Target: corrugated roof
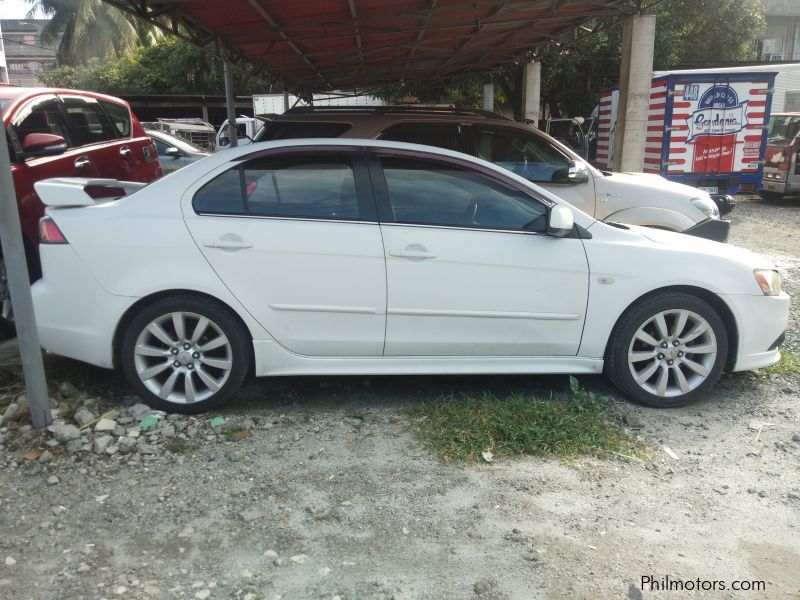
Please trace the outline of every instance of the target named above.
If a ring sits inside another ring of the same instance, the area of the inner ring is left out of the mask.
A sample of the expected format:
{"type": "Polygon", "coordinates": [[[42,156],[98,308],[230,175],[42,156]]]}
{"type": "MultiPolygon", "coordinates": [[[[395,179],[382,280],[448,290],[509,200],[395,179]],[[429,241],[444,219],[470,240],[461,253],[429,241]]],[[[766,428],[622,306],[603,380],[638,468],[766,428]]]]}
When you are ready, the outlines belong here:
{"type": "Polygon", "coordinates": [[[224,47],[234,60],[248,60],[284,82],[289,89],[308,91],[365,86],[382,82],[492,72],[508,67],[538,44],[560,38],[587,20],[602,16],[637,12],[639,3],[632,0],[539,0],[517,1],[481,0],[322,0],[305,1],[264,0],[105,0],[201,45],[224,47]]]}

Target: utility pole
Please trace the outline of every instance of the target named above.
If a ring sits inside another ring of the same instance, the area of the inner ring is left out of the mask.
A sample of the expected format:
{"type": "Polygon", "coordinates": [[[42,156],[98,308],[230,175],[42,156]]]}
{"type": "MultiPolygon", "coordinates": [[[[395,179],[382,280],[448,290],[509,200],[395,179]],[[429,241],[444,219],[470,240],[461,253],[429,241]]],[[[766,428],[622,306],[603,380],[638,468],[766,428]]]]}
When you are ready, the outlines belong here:
{"type": "Polygon", "coordinates": [[[238,146],[238,133],[236,123],[236,118],[235,103],[233,87],[233,77],[232,66],[227,57],[223,57],[224,80],[227,112],[228,128],[230,143],[229,147],[233,148],[238,146]]]}
{"type": "Polygon", "coordinates": [[[21,231],[19,215],[12,175],[7,133],[3,123],[0,144],[0,239],[14,314],[21,360],[33,427],[40,429],[47,426],[52,420],[48,397],[48,392],[38,334],[36,327],[30,285],[30,281],[21,231]]]}

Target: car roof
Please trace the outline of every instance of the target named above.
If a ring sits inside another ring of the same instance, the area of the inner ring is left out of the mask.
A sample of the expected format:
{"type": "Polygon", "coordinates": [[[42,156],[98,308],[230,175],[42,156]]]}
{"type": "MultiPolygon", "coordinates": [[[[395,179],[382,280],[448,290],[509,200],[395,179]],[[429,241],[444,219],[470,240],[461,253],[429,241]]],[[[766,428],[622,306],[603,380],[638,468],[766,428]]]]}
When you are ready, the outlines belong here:
{"type": "Polygon", "coordinates": [[[17,105],[30,98],[40,95],[48,94],[77,95],[110,101],[117,104],[121,104],[130,109],[129,103],[117,97],[90,91],[64,88],[30,87],[26,87],[4,86],[0,85],[0,99],[5,99],[11,101],[4,114],[4,117],[9,117],[17,105]]]}

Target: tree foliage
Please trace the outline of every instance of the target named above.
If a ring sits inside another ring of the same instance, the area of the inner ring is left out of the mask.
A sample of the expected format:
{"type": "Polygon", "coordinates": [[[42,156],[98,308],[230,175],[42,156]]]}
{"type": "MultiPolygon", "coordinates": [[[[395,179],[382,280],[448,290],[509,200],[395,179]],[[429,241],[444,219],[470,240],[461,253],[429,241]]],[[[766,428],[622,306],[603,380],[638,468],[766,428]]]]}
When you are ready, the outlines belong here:
{"type": "Polygon", "coordinates": [[[57,58],[60,65],[76,66],[86,63],[94,58],[123,55],[141,46],[152,44],[162,36],[158,30],[139,19],[100,0],[27,0],[31,7],[29,18],[38,12],[45,14],[50,19],[42,31],[42,38],[46,43],[53,44],[60,39],[57,51],[57,58]]]}
{"type": "MultiPolygon", "coordinates": [[[[199,94],[220,95],[224,94],[223,66],[219,59],[188,43],[173,38],[161,40],[152,46],[137,49],[121,57],[113,57],[105,60],[93,59],[86,65],[77,67],[64,66],[40,77],[46,85],[90,90],[117,95],[140,94],[199,94]]],[[[234,68],[234,88],[238,94],[269,92],[269,83],[252,73],[249,68],[238,69],[234,68]]]]}

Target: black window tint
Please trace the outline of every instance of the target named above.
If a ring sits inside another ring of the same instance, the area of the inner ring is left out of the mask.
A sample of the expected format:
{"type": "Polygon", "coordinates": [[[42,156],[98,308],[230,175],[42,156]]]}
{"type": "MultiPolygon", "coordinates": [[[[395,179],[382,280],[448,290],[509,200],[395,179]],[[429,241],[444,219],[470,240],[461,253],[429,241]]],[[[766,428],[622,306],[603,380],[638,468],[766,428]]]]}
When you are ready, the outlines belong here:
{"type": "Polygon", "coordinates": [[[556,181],[567,181],[569,159],[546,139],[535,134],[500,128],[484,129],[479,127],[476,133],[477,156],[483,159],[494,163],[530,180],[547,182],[556,181]]]}
{"type": "Polygon", "coordinates": [[[114,139],[118,137],[116,129],[99,105],[95,99],[79,97],[62,97],[64,107],[66,112],[68,128],[74,145],[81,146],[114,139]]]}
{"type": "Polygon", "coordinates": [[[461,127],[457,124],[411,123],[403,123],[390,126],[381,133],[380,139],[428,145],[449,149],[455,151],[462,151],[461,134],[461,127]]]}
{"type": "Polygon", "coordinates": [[[337,157],[294,157],[290,158],[267,158],[250,161],[244,167],[245,188],[247,197],[246,203],[248,213],[257,215],[341,219],[358,219],[359,213],[353,170],[350,159],[337,157]]]}
{"type": "Polygon", "coordinates": [[[234,214],[242,214],[244,209],[242,179],[240,169],[236,167],[225,172],[206,184],[196,193],[193,203],[195,210],[199,213],[234,214]]]}
{"type": "Polygon", "coordinates": [[[288,139],[309,138],[335,138],[340,136],[352,128],[351,123],[319,122],[278,122],[267,123],[256,138],[260,141],[288,139]]]}
{"type": "Polygon", "coordinates": [[[392,157],[381,159],[388,191],[390,204],[397,222],[419,224],[446,225],[452,226],[541,231],[545,231],[547,210],[544,205],[523,193],[472,171],[448,164],[392,157]]]}
{"type": "Polygon", "coordinates": [[[194,208],[198,213],[245,214],[265,216],[343,219],[359,219],[359,212],[353,170],[350,159],[337,157],[305,157],[265,158],[252,160],[239,167],[227,171],[202,187],[194,197],[194,208]]]}
{"type": "Polygon", "coordinates": [[[152,136],[152,140],[156,146],[159,155],[165,154],[168,147],[170,147],[165,142],[158,138],[152,136]]]}
{"type": "Polygon", "coordinates": [[[130,137],[131,133],[131,116],[129,110],[124,106],[111,102],[99,99],[99,103],[111,121],[115,128],[119,137],[130,137]]]}
{"type": "Polygon", "coordinates": [[[58,135],[67,138],[66,126],[59,109],[57,100],[51,98],[30,104],[23,109],[22,118],[15,128],[20,143],[24,143],[24,140],[27,135],[33,133],[44,133],[58,135]]]}

